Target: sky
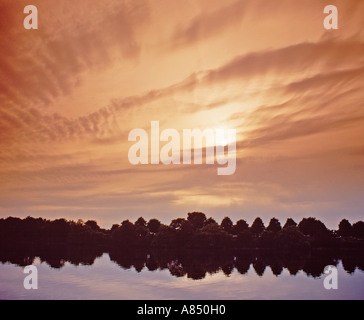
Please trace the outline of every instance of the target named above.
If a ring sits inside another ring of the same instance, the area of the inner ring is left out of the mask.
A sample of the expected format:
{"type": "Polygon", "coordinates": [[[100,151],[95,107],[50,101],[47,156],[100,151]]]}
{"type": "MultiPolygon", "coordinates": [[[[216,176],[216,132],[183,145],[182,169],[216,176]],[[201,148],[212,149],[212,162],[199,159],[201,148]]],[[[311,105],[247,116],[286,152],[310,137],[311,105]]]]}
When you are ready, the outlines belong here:
{"type": "Polygon", "coordinates": [[[299,222],[303,217],[315,216],[334,229],[343,217],[353,223],[364,218],[364,0],[270,0],[187,0],[182,2],[173,0],[61,0],[0,0],[0,216],[35,217],[97,220],[101,226],[109,227],[126,219],[155,218],[167,223],[192,211],[201,211],[219,221],[227,215],[234,221],[243,218],[250,223],[259,215],[267,224],[272,217],[278,217],[283,224],[289,216],[299,222]],[[134,143],[128,141],[129,132],[138,127],[150,131],[151,121],[159,121],[161,130],[173,128],[180,132],[184,129],[237,129],[237,163],[235,175],[217,176],[217,165],[131,165],[128,159],[128,150],[134,143]],[[324,29],[324,7],[329,4],[338,6],[339,30],[324,29]],[[26,30],[23,25],[25,6],[32,4],[38,8],[38,30],[26,30]]]}

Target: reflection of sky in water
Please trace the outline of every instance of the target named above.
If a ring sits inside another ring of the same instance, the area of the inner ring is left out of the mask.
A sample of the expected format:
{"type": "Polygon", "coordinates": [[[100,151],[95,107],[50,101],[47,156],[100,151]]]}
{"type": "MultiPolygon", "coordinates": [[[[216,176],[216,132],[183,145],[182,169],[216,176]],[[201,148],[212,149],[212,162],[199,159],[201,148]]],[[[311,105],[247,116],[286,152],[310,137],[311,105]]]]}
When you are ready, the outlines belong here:
{"type": "Polygon", "coordinates": [[[339,290],[325,290],[323,286],[324,275],[316,279],[309,277],[301,271],[295,276],[290,275],[286,269],[276,278],[267,266],[263,277],[258,277],[251,266],[249,272],[243,275],[234,270],[230,277],[226,277],[222,272],[213,275],[207,274],[203,280],[193,280],[186,277],[179,278],[171,276],[168,269],[151,272],[144,268],[141,273],[137,273],[134,269],[124,270],[110,260],[108,254],[104,254],[101,258],[96,259],[92,266],[75,266],[67,262],[62,269],[53,269],[36,259],[34,263],[38,268],[39,290],[24,290],[23,281],[26,275],[21,267],[9,264],[0,264],[0,299],[193,299],[331,299],[364,299],[364,272],[357,270],[351,275],[345,272],[340,262],[338,266],[339,274],[339,290]]]}

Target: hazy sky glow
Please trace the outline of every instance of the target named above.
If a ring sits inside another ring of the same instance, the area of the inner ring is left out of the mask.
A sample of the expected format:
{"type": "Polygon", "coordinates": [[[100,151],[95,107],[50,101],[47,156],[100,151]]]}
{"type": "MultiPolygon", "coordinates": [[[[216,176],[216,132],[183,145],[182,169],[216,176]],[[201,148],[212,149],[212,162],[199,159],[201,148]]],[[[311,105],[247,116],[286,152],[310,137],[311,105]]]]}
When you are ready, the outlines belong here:
{"type": "Polygon", "coordinates": [[[202,211],[219,221],[228,214],[233,220],[244,218],[251,222],[258,215],[266,221],[276,215],[283,223],[287,216],[299,220],[304,216],[316,216],[334,228],[343,216],[354,222],[364,217],[364,0],[325,1],[317,0],[242,0],[238,1],[196,0],[183,1],[167,0],[66,0],[58,1],[42,0],[20,1],[0,0],[0,217],[15,216],[40,216],[48,218],[97,219],[105,228],[127,219],[157,217],[165,223],[190,211],[202,211]],[[232,128],[237,130],[237,170],[233,176],[217,176],[215,165],[161,165],[131,166],[128,161],[128,133],[135,128],[149,129],[151,120],[160,120],[161,130],[169,128],[232,128]],[[323,26],[323,10],[326,4],[337,5],[339,12],[339,30],[326,31],[323,26]],[[26,4],[37,5],[39,14],[39,30],[23,29],[23,9],[26,4]]]}

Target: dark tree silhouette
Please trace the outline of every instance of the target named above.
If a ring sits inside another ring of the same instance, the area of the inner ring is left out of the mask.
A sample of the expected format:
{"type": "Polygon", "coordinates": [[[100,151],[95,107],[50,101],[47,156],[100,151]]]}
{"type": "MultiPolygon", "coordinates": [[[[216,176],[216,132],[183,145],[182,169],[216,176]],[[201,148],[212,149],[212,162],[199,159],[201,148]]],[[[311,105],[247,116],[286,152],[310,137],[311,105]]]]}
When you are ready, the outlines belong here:
{"type": "Polygon", "coordinates": [[[135,223],[135,225],[142,227],[147,227],[147,221],[142,217],[140,217],[135,223]]]}
{"type": "Polygon", "coordinates": [[[364,239],[364,222],[362,221],[360,221],[353,224],[353,232],[355,236],[356,237],[360,239],[364,239]]]}
{"type": "Polygon", "coordinates": [[[260,217],[259,217],[257,218],[256,218],[250,228],[251,232],[255,235],[260,235],[265,229],[264,223],[260,217]]]}
{"type": "Polygon", "coordinates": [[[149,240],[147,239],[149,235],[150,232],[148,228],[147,227],[147,223],[145,219],[141,217],[134,223],[135,231],[140,239],[141,238],[144,242],[145,241],[149,240]]]}
{"type": "Polygon", "coordinates": [[[303,234],[311,236],[321,236],[326,235],[330,232],[329,231],[323,223],[319,220],[315,218],[311,217],[309,218],[305,218],[299,223],[298,227],[303,234]]]}
{"type": "Polygon", "coordinates": [[[193,243],[193,247],[204,248],[226,248],[231,247],[232,243],[232,236],[223,230],[221,228],[218,224],[214,224],[210,224],[200,229],[195,236],[193,243]]]}
{"type": "Polygon", "coordinates": [[[279,232],[282,228],[280,223],[278,219],[274,218],[273,217],[270,221],[269,225],[267,226],[266,230],[274,233],[279,232]]]}
{"type": "Polygon", "coordinates": [[[234,227],[234,233],[237,235],[242,232],[249,230],[249,226],[247,222],[245,220],[241,219],[237,221],[234,227]]]}
{"type": "Polygon", "coordinates": [[[292,218],[288,218],[283,228],[284,229],[290,227],[296,227],[297,225],[297,224],[292,218]]]}
{"type": "Polygon", "coordinates": [[[155,219],[150,219],[147,226],[150,232],[156,234],[158,231],[161,225],[161,222],[159,220],[155,219]]]}
{"type": "Polygon", "coordinates": [[[126,220],[122,222],[121,226],[114,231],[112,235],[112,239],[114,243],[121,246],[122,247],[127,247],[134,246],[138,245],[139,239],[137,232],[136,232],[134,224],[129,221],[130,220],[126,220]]]}
{"type": "Polygon", "coordinates": [[[69,232],[70,230],[70,226],[65,219],[59,219],[52,221],[47,227],[45,232],[46,232],[51,242],[60,242],[64,241],[68,239],[69,232]]]}
{"type": "Polygon", "coordinates": [[[180,218],[173,220],[170,225],[170,228],[175,231],[174,236],[174,242],[172,243],[178,247],[183,247],[189,244],[193,237],[194,233],[194,229],[192,225],[188,220],[180,218]]]}
{"type": "Polygon", "coordinates": [[[353,228],[349,221],[347,219],[343,219],[339,224],[338,234],[341,236],[346,237],[354,236],[353,235],[353,228]]]}
{"type": "Polygon", "coordinates": [[[176,245],[176,230],[172,229],[170,226],[160,225],[159,230],[156,234],[154,240],[153,238],[152,246],[158,248],[166,248],[173,249],[176,245]]]}
{"type": "Polygon", "coordinates": [[[209,224],[217,224],[216,220],[211,217],[209,218],[204,222],[204,226],[208,225],[209,224]]]}
{"type": "Polygon", "coordinates": [[[283,248],[308,248],[309,246],[308,240],[306,238],[302,232],[295,226],[288,226],[290,227],[283,228],[277,235],[277,243],[278,247],[283,248]]]}
{"type": "Polygon", "coordinates": [[[187,224],[192,227],[191,223],[187,220],[182,218],[178,218],[173,220],[172,221],[170,225],[171,228],[177,231],[181,231],[187,224]]]}
{"type": "Polygon", "coordinates": [[[111,233],[115,231],[115,230],[119,228],[119,225],[117,224],[113,224],[111,229],[111,233]]]}
{"type": "Polygon", "coordinates": [[[188,213],[188,217],[187,219],[192,225],[195,229],[199,229],[203,227],[206,220],[206,216],[204,213],[200,212],[191,212],[193,213],[188,213]]]}
{"type": "MultiPolygon", "coordinates": [[[[179,218],[172,221],[169,226],[163,225],[156,219],[152,219],[147,223],[143,218],[139,218],[134,224],[127,220],[123,221],[121,225],[113,225],[109,231],[99,227],[96,221],[77,222],[60,219],[52,221],[40,218],[36,219],[31,217],[23,219],[11,217],[4,219],[0,219],[0,250],[13,251],[12,247],[23,248],[40,248],[44,246],[51,246],[56,247],[55,252],[60,252],[60,248],[83,246],[86,250],[91,247],[102,246],[106,250],[111,249],[116,252],[120,249],[132,248],[138,252],[152,249],[168,249],[174,252],[199,250],[203,252],[213,252],[237,250],[252,248],[297,249],[313,249],[320,248],[360,250],[364,248],[364,222],[358,221],[352,225],[345,219],[341,220],[337,232],[328,230],[322,222],[314,218],[303,218],[297,228],[293,219],[288,219],[283,229],[280,229],[280,222],[273,217],[265,230],[263,221],[257,217],[250,228],[245,220],[239,220],[234,227],[229,217],[224,218],[219,226],[213,218],[206,219],[205,213],[197,212],[188,213],[188,219],[179,218]]],[[[50,257],[54,266],[61,264],[59,257],[50,257]]],[[[353,270],[350,259],[346,258],[347,270],[353,270]]],[[[135,269],[140,270],[143,266],[138,262],[135,269]]],[[[296,266],[292,266],[292,270],[297,270],[296,266]]],[[[26,259],[31,260],[31,254],[26,259]]]]}
{"type": "Polygon", "coordinates": [[[100,229],[100,228],[97,223],[96,221],[92,220],[88,220],[85,224],[85,225],[90,227],[91,229],[95,231],[99,231],[100,229]]]}
{"type": "Polygon", "coordinates": [[[231,234],[233,233],[233,223],[229,217],[226,217],[222,220],[221,225],[222,230],[223,230],[228,233],[231,234]]]}

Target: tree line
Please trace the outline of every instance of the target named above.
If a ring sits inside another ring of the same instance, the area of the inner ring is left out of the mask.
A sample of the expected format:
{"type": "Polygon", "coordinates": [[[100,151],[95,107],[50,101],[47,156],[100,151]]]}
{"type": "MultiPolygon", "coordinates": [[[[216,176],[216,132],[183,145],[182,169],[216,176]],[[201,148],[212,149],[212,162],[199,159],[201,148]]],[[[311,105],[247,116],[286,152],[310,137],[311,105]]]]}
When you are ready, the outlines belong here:
{"type": "Polygon", "coordinates": [[[203,212],[191,212],[184,218],[178,218],[171,221],[169,225],[161,223],[158,219],[152,219],[148,221],[141,217],[134,222],[125,219],[121,224],[115,224],[109,229],[102,229],[95,220],[85,222],[62,219],[52,220],[28,217],[24,219],[9,217],[5,219],[0,219],[0,246],[4,248],[14,245],[29,245],[33,246],[50,245],[72,245],[93,246],[97,245],[115,248],[156,248],[177,250],[182,249],[200,249],[219,250],[253,248],[304,249],[325,247],[326,248],[364,248],[364,221],[358,221],[352,225],[346,218],[340,222],[337,230],[329,230],[322,221],[312,217],[304,218],[298,223],[289,217],[283,226],[278,219],[272,218],[266,227],[258,216],[250,226],[243,218],[239,220],[234,224],[229,217],[225,217],[219,225],[213,218],[207,218],[203,212]]]}

